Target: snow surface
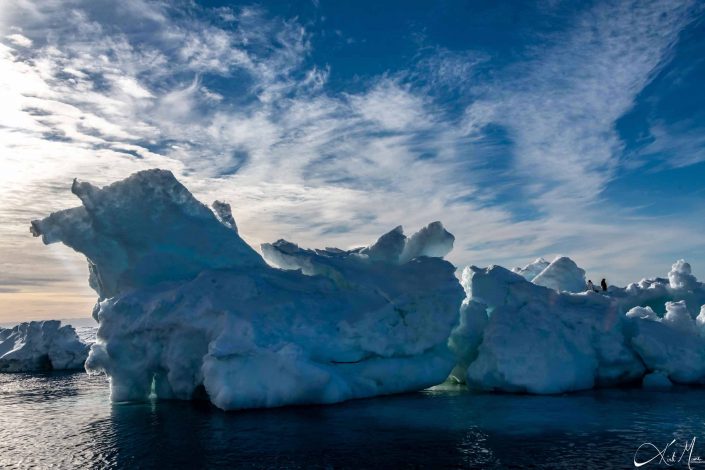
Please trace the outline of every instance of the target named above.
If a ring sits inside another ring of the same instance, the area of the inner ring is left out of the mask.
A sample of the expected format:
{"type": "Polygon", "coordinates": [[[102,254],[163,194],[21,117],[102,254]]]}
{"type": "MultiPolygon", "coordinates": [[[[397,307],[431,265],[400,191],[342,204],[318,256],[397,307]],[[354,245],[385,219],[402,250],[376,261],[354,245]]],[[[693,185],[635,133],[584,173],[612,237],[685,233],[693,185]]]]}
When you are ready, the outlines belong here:
{"type": "Polygon", "coordinates": [[[83,369],[88,353],[88,346],[79,339],[74,328],[69,325],[61,326],[60,321],[52,320],[48,321],[37,321],[21,323],[11,328],[0,328],[0,372],[20,372],[50,370],[83,369]]]}
{"type": "Polygon", "coordinates": [[[86,255],[89,261],[90,283],[100,296],[93,313],[100,326],[85,367],[92,372],[105,372],[110,378],[112,400],[146,400],[152,393],[161,398],[188,399],[206,397],[223,410],[309,403],[332,403],[354,398],[418,390],[443,382],[456,362],[446,343],[456,321],[464,292],[454,275],[454,266],[440,258],[452,248],[453,237],[436,221],[407,239],[399,226],[368,247],[348,251],[336,249],[308,250],[283,240],[261,246],[265,257],[283,270],[271,267],[239,237],[229,206],[216,201],[213,212],[194,198],[167,170],[146,170],[101,189],[86,183],[74,182],[72,189],[84,205],[32,222],[32,232],[46,243],[60,241],[86,255]]]}
{"type": "MultiPolygon", "coordinates": [[[[705,286],[692,276],[689,264],[681,260],[674,264],[667,279],[646,279],[625,288],[612,287],[609,292],[567,292],[565,280],[558,277],[552,289],[528,281],[522,276],[498,266],[483,269],[472,266],[464,270],[462,280],[467,296],[461,308],[459,325],[452,332],[449,345],[459,359],[451,377],[478,389],[536,393],[557,393],[634,382],[649,374],[644,386],[664,385],[661,375],[672,383],[705,385],[705,286]]],[[[567,278],[577,281],[572,262],[561,261],[567,278]]]]}
{"type": "Polygon", "coordinates": [[[550,262],[549,262],[542,257],[540,257],[531,263],[530,263],[522,268],[518,267],[513,268],[512,271],[523,276],[527,280],[531,281],[542,271],[549,266],[550,262]]]}
{"type": "Polygon", "coordinates": [[[567,257],[558,257],[541,271],[538,275],[531,280],[536,285],[547,287],[558,291],[577,292],[585,291],[587,287],[584,270],[578,267],[574,261],[567,257]]]}

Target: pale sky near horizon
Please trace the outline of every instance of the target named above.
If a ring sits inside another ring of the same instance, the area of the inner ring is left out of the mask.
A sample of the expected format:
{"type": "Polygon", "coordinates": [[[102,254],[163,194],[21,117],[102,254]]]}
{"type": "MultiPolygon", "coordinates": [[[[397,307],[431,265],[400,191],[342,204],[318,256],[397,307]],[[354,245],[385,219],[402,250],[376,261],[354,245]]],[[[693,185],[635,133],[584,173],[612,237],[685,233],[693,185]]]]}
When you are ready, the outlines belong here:
{"type": "Polygon", "coordinates": [[[666,274],[674,260],[686,258],[700,277],[705,277],[705,16],[702,1],[525,1],[504,3],[487,1],[331,1],[269,2],[109,0],[6,0],[0,10],[0,322],[89,316],[96,296],[89,288],[84,257],[60,245],[45,246],[29,234],[29,221],[80,203],[69,191],[74,176],[103,186],[144,168],[169,168],[204,204],[219,199],[230,202],[242,236],[254,246],[284,237],[307,247],[360,247],[401,223],[408,233],[438,219],[457,237],[450,260],[461,268],[466,264],[522,266],[539,256],[569,255],[594,278],[621,284],[666,274]]]}

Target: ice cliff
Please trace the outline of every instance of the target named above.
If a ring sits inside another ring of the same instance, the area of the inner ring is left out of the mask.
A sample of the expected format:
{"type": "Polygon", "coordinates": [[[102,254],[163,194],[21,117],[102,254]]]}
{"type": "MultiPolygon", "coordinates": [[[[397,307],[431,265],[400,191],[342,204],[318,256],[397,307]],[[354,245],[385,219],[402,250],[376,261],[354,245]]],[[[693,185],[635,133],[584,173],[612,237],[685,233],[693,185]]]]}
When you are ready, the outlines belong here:
{"type": "Polygon", "coordinates": [[[644,381],[644,386],[650,388],[667,386],[670,382],[685,384],[705,384],[705,286],[692,275],[690,265],[681,260],[674,264],[667,278],[646,279],[623,288],[611,286],[608,292],[568,292],[578,289],[579,280],[585,273],[567,258],[559,258],[541,271],[531,282],[521,275],[498,266],[485,268],[469,267],[463,271],[462,280],[467,296],[461,308],[459,324],[450,336],[449,345],[459,358],[451,377],[474,388],[514,392],[555,393],[644,381]],[[550,266],[562,266],[555,273],[550,273],[550,266]],[[553,289],[540,285],[541,279],[553,289]]]}
{"type": "Polygon", "coordinates": [[[59,320],[37,321],[21,323],[11,328],[0,328],[0,372],[16,372],[83,369],[88,352],[88,346],[80,341],[73,327],[69,325],[61,326],[59,320]]]}
{"type": "Polygon", "coordinates": [[[143,400],[153,394],[160,398],[208,398],[222,410],[310,403],[331,403],[356,398],[424,389],[445,379],[456,361],[445,343],[456,321],[464,292],[454,275],[454,267],[442,258],[453,246],[453,237],[436,221],[407,239],[399,226],[368,247],[354,250],[308,250],[283,240],[261,247],[267,259],[282,269],[271,267],[239,237],[229,205],[216,201],[213,211],[195,199],[168,171],[149,169],[103,188],[75,181],[71,189],[83,204],[32,222],[31,231],[46,243],[61,242],[88,257],[90,284],[100,296],[93,313],[100,326],[85,367],[92,372],[105,372],[110,378],[112,400],[143,400]]]}

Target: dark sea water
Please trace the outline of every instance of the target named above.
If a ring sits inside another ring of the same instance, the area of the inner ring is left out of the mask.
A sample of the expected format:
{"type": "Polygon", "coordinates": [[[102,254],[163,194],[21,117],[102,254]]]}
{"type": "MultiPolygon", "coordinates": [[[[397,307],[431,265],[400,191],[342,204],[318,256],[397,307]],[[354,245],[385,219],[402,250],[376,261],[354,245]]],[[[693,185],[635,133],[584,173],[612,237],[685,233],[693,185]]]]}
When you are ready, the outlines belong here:
{"type": "MultiPolygon", "coordinates": [[[[629,389],[606,390],[552,397],[476,394],[459,387],[447,386],[417,393],[348,402],[339,405],[298,407],[240,412],[222,412],[205,403],[167,401],[136,404],[110,404],[106,379],[79,373],[54,373],[46,374],[0,374],[0,468],[384,468],[632,468],[636,449],[647,441],[663,449],[674,437],[678,440],[671,448],[681,453],[685,442],[697,437],[693,457],[705,454],[705,389],[685,389],[662,392],[629,389]]],[[[647,460],[657,452],[646,445],[638,460],[647,460]]],[[[668,468],[657,459],[641,468],[668,468]]],[[[687,455],[671,468],[686,468],[687,455]]]]}

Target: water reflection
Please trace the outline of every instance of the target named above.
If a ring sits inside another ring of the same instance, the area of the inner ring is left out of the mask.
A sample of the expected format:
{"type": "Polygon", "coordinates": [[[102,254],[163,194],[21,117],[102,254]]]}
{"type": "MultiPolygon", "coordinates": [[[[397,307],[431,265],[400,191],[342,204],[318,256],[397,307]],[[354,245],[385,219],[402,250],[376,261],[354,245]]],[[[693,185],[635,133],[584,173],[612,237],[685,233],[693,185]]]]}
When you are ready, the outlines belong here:
{"type": "Polygon", "coordinates": [[[457,387],[443,387],[419,393],[350,402],[334,406],[318,406],[224,413],[203,402],[158,402],[110,405],[105,377],[55,373],[51,374],[0,374],[0,467],[47,467],[50,463],[60,468],[137,468],[170,467],[211,468],[244,466],[259,468],[310,468],[411,467],[486,468],[531,465],[588,467],[633,468],[632,459],[637,446],[646,441],[667,442],[672,438],[705,437],[705,412],[700,405],[705,397],[704,390],[684,389],[668,392],[647,392],[636,389],[606,390],[563,396],[540,397],[530,396],[473,394],[457,387]]]}

